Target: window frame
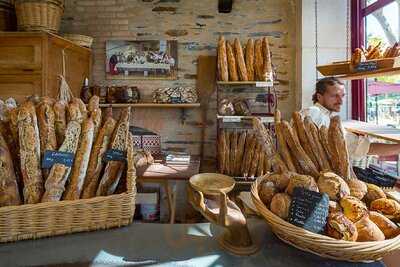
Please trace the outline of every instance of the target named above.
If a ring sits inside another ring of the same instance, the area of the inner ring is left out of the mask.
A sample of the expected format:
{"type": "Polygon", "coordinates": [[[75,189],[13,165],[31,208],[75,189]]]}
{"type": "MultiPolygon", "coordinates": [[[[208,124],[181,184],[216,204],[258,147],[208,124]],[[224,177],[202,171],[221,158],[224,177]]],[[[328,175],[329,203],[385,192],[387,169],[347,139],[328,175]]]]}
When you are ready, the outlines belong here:
{"type": "MultiPolygon", "coordinates": [[[[351,52],[364,45],[366,37],[365,34],[365,17],[377,10],[395,1],[396,0],[379,0],[369,5],[370,6],[365,6],[367,0],[351,0],[351,52]]],[[[366,100],[365,79],[361,79],[357,80],[352,80],[351,85],[351,100],[352,98],[351,118],[354,120],[366,121],[366,100]]]]}

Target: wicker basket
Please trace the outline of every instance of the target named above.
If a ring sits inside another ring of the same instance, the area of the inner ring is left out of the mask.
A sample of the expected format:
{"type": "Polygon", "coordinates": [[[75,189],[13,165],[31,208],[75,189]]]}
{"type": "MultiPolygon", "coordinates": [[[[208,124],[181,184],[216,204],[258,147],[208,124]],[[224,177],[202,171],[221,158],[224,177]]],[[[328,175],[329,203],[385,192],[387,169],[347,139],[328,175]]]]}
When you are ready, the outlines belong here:
{"type": "Polygon", "coordinates": [[[57,0],[15,0],[15,7],[17,18],[18,30],[25,31],[49,31],[55,33],[59,31],[61,19],[64,9],[63,1],[57,0]]]}
{"type": "Polygon", "coordinates": [[[274,233],[283,241],[302,250],[324,257],[339,260],[355,262],[369,262],[378,260],[390,252],[400,248],[400,235],[392,239],[382,241],[366,242],[354,242],[337,240],[330,237],[314,233],[291,224],[283,220],[271,212],[262,202],[259,197],[258,192],[259,185],[266,177],[265,176],[259,178],[252,184],[251,191],[253,201],[257,209],[270,225],[274,233]]]}
{"type": "Polygon", "coordinates": [[[9,1],[0,0],[0,31],[15,31],[17,27],[16,26],[16,17],[14,5],[9,1]]]}
{"type": "Polygon", "coordinates": [[[16,206],[4,207],[0,208],[0,242],[5,242],[39,238],[73,233],[75,232],[92,231],[100,229],[105,229],[124,226],[131,223],[135,212],[136,184],[136,173],[127,174],[127,185],[128,191],[124,193],[102,197],[98,197],[71,201],[62,201],[16,206]]]}
{"type": "Polygon", "coordinates": [[[63,34],[62,36],[67,39],[80,46],[86,47],[89,48],[91,47],[93,40],[93,38],[89,36],[82,35],[76,34],[63,34]]]}

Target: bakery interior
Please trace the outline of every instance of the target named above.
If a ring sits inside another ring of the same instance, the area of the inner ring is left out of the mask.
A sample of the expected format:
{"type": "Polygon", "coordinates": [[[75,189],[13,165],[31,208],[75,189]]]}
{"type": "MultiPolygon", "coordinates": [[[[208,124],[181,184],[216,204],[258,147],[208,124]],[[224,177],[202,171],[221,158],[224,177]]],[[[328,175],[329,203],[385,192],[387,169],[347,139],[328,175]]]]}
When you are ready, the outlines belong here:
{"type": "Polygon", "coordinates": [[[0,266],[367,266],[399,266],[400,256],[400,12],[400,0],[109,0],[0,0],[0,266]]]}

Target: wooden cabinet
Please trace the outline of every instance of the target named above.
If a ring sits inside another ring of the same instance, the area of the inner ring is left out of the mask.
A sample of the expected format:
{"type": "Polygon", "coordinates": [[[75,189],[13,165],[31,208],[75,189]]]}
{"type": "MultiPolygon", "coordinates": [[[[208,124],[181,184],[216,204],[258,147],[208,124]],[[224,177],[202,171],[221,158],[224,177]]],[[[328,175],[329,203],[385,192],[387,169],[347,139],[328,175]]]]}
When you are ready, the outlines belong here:
{"type": "Polygon", "coordinates": [[[35,94],[56,97],[58,93],[60,81],[59,76],[63,74],[63,64],[65,67],[65,77],[74,95],[78,97],[85,78],[90,78],[91,70],[91,50],[77,45],[56,35],[43,32],[0,32],[0,98],[5,99],[9,97],[13,97],[18,101],[24,100],[26,96],[35,94]]]}

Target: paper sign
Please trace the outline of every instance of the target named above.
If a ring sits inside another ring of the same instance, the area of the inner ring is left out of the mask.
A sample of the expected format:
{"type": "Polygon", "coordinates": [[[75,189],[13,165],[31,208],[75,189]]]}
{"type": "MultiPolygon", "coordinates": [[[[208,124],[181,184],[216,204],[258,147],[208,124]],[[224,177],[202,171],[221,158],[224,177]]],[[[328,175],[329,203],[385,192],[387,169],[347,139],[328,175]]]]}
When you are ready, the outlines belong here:
{"type": "Polygon", "coordinates": [[[260,81],[256,82],[256,87],[269,87],[273,86],[273,81],[260,81]]]}
{"type": "Polygon", "coordinates": [[[74,154],[69,152],[54,151],[50,150],[46,150],[43,157],[42,162],[42,168],[46,169],[50,169],[53,165],[57,163],[62,164],[68,167],[72,167],[74,159],[74,154]]]}
{"type": "Polygon", "coordinates": [[[112,161],[124,161],[126,160],[126,156],[124,151],[119,150],[115,149],[108,149],[105,154],[103,159],[105,162],[112,161]]]}
{"type": "Polygon", "coordinates": [[[260,117],[261,122],[264,123],[270,123],[274,122],[274,118],[272,117],[260,117]]]}
{"type": "Polygon", "coordinates": [[[226,122],[241,122],[241,118],[236,116],[224,116],[223,119],[224,124],[226,122]]]}

